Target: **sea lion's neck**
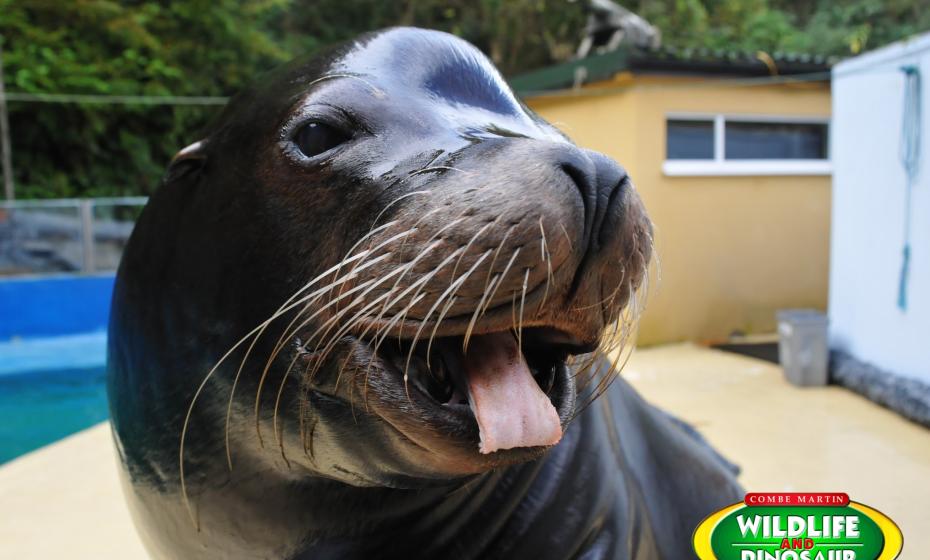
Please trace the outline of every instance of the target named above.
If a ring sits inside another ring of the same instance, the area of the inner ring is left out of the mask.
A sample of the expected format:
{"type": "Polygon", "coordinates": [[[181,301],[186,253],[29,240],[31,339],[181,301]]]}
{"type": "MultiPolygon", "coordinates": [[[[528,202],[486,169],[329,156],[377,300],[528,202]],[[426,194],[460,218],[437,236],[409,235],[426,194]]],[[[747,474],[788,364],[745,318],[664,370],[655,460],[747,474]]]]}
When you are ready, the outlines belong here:
{"type": "MultiPolygon", "coordinates": [[[[480,558],[501,547],[507,548],[538,532],[541,524],[566,534],[565,545],[570,552],[584,536],[581,527],[587,526],[606,500],[592,498],[589,509],[582,504],[569,518],[558,508],[545,508],[545,504],[557,502],[560,494],[585,484],[586,471],[599,468],[595,463],[584,466],[584,453],[578,454],[579,447],[583,447],[581,423],[568,428],[562,442],[539,460],[482,474],[442,487],[434,487],[412,490],[352,487],[333,481],[311,483],[315,495],[307,505],[317,513],[309,517],[314,525],[304,537],[314,543],[305,553],[337,552],[340,557],[364,556],[374,554],[391,557],[406,554],[424,557],[480,558]],[[331,538],[333,527],[338,527],[342,535],[331,538]]],[[[594,492],[600,491],[604,482],[588,482],[594,492]]]]}

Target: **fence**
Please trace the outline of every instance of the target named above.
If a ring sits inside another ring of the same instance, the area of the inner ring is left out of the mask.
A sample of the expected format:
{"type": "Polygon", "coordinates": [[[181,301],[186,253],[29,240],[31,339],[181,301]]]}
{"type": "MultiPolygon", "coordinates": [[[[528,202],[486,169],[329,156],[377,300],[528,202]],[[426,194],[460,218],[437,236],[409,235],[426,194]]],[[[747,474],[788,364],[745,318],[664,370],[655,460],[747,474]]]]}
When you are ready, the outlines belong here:
{"type": "Polygon", "coordinates": [[[89,274],[116,270],[123,250],[138,216],[147,200],[144,196],[113,198],[36,200],[0,202],[0,276],[34,274],[78,273],[89,274]]]}

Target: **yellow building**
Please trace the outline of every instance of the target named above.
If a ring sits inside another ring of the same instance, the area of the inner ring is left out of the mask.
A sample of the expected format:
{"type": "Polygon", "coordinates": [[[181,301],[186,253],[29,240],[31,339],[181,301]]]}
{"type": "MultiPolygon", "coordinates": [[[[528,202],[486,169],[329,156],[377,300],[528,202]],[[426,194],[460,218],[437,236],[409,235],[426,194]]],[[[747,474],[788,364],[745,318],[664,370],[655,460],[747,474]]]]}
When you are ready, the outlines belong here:
{"type": "Polygon", "coordinates": [[[823,59],[773,57],[763,53],[748,55],[621,49],[514,77],[510,84],[536,112],[568,134],[578,145],[606,153],[627,167],[655,223],[659,269],[653,280],[647,308],[639,329],[640,345],[682,340],[721,341],[736,333],[774,333],[776,310],[791,307],[826,308],[828,283],[831,167],[828,147],[830,108],[829,66],[823,59]]]}

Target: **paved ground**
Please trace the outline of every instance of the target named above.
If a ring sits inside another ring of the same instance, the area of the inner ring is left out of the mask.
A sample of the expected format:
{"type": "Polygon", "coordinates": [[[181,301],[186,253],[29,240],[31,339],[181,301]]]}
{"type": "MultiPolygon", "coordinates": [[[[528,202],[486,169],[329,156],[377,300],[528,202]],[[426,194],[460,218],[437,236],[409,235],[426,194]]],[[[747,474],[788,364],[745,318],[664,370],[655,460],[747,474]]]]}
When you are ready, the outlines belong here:
{"type": "Polygon", "coordinates": [[[143,559],[147,557],[134,529],[118,483],[116,458],[108,423],[102,424],[29,454],[0,467],[0,507],[3,511],[0,526],[0,558],[14,560],[66,558],[72,560],[122,560],[143,559]]]}
{"type": "Polygon", "coordinates": [[[623,375],[650,401],[674,413],[696,426],[722,453],[742,467],[741,481],[748,491],[843,491],[855,500],[879,509],[899,524],[904,538],[903,559],[927,559],[930,548],[930,430],[921,427],[845,389],[833,386],[800,389],[783,382],[781,369],[772,363],[685,344],[637,351],[623,375]]]}
{"type": "MultiPolygon", "coordinates": [[[[753,491],[843,491],[891,516],[903,529],[905,547],[901,559],[925,558],[930,546],[930,431],[919,427],[841,388],[796,389],[783,382],[780,369],[766,362],[688,345],[674,345],[637,351],[624,374],[647,398],[697,426],[726,455],[743,467],[742,482],[753,491]]],[[[116,463],[108,427],[103,424],[0,467],[0,506],[4,511],[0,531],[0,558],[18,559],[127,560],[145,557],[131,524],[116,477],[116,463]]]]}

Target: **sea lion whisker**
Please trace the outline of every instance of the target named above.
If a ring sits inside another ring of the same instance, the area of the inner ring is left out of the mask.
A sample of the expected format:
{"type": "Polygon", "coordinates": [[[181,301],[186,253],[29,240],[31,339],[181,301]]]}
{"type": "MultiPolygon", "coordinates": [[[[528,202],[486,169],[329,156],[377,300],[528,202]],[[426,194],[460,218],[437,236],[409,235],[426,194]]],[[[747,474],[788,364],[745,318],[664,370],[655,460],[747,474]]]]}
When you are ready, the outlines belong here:
{"type": "Polygon", "coordinates": [[[619,376],[619,372],[625,368],[632,354],[633,350],[632,346],[623,361],[623,363],[618,366],[622,354],[617,354],[616,357],[608,362],[610,365],[603,378],[608,381],[602,386],[599,386],[597,391],[577,413],[573,414],[573,418],[577,417],[583,411],[606,392],[619,376]]]}
{"type": "MultiPolygon", "coordinates": [[[[282,397],[286,379],[292,368],[289,367],[284,376],[277,392],[273,414],[273,431],[279,445],[281,456],[289,466],[289,463],[285,455],[283,441],[283,426],[282,432],[279,437],[277,418],[280,402],[282,397]]],[[[316,361],[317,365],[322,364],[337,341],[341,338],[342,334],[337,334],[332,339],[331,344],[327,346],[323,353],[316,361]]],[[[356,321],[351,321],[341,330],[348,330],[354,327],[356,321]]],[[[337,375],[335,385],[337,390],[341,378],[342,370],[337,375]]],[[[379,302],[380,298],[372,302],[367,307],[376,307],[379,302]]],[[[350,395],[350,410],[355,418],[354,408],[351,401],[351,392],[350,395]]],[[[313,376],[319,368],[315,367],[313,372],[308,375],[313,376]]],[[[393,292],[388,292],[381,297],[389,296],[393,292]]],[[[420,300],[416,299],[410,305],[414,305],[420,300]]]]}
{"type": "MultiPolygon", "coordinates": [[[[410,347],[405,366],[404,376],[406,384],[407,373],[414,349],[421,333],[429,318],[443,300],[448,297],[450,298],[454,296],[464,283],[492,251],[489,249],[482,254],[465,273],[457,279],[439,296],[418,326],[417,330],[410,347]]],[[[458,262],[462,261],[460,257],[458,262]]]]}
{"type": "MultiPolygon", "coordinates": [[[[365,379],[365,398],[367,404],[367,394],[368,380],[374,360],[377,356],[377,352],[383,342],[388,336],[390,329],[396,322],[400,320],[401,315],[397,314],[373,336],[375,342],[372,349],[368,364],[364,373],[365,379]],[[378,334],[381,334],[380,339],[378,334]]],[[[413,298],[409,305],[416,305],[426,294],[421,294],[417,297],[413,298]]]]}
{"type": "MultiPolygon", "coordinates": [[[[419,229],[420,224],[424,222],[429,216],[441,210],[441,207],[434,207],[421,215],[413,224],[412,228],[419,229]]],[[[408,240],[404,239],[397,251],[400,254],[404,254],[408,240]]],[[[454,219],[450,221],[454,224],[458,224],[460,222],[464,212],[462,212],[454,219]]],[[[435,236],[432,236],[429,241],[431,241],[435,236]]]]}
{"type": "MultiPolygon", "coordinates": [[[[324,296],[329,294],[335,286],[344,286],[350,281],[359,276],[364,270],[390,258],[393,253],[389,251],[381,254],[376,257],[362,261],[355,266],[347,273],[315,291],[303,297],[298,303],[306,303],[298,315],[302,315],[311,309],[314,303],[324,296]]],[[[334,300],[339,300],[348,295],[354,293],[355,289],[351,289],[347,292],[340,291],[334,300]]],[[[282,340],[285,340],[291,336],[286,331],[279,339],[277,344],[282,344],[282,340]]]]}
{"type": "MultiPolygon", "coordinates": [[[[340,294],[320,308],[307,318],[298,326],[294,328],[294,332],[298,331],[308,324],[318,315],[334,305],[338,305],[339,301],[359,290],[370,288],[390,278],[389,277],[374,278],[360,284],[348,291],[340,294]]],[[[280,352],[280,347],[268,360],[260,378],[256,392],[254,407],[255,422],[257,437],[260,446],[263,446],[263,440],[260,430],[260,408],[261,396],[266,379],[270,369],[270,365],[280,352]]],[[[285,380],[297,359],[300,357],[296,353],[285,373],[283,379],[285,380]]],[[[301,347],[306,350],[306,344],[301,347]]]]}
{"type": "Polygon", "coordinates": [[[366,250],[354,255],[353,253],[365,240],[379,232],[399,222],[395,220],[386,223],[376,228],[372,227],[367,234],[361,237],[346,253],[342,260],[325,271],[312,280],[294,295],[289,299],[292,299],[327,275],[332,273],[334,278],[338,278],[343,265],[362,259],[369,255],[372,251],[366,250]]]}
{"type": "Polygon", "coordinates": [[[516,334],[517,325],[516,312],[516,296],[519,290],[513,290],[511,297],[511,324],[514,335],[516,334]]]}
{"type": "MultiPolygon", "coordinates": [[[[375,253],[379,250],[395,242],[399,239],[405,238],[418,229],[414,226],[405,230],[379,242],[376,246],[372,247],[371,244],[375,238],[368,236],[369,246],[367,250],[370,254],[375,253]]],[[[353,265],[353,269],[349,272],[356,270],[360,265],[359,261],[353,265]]],[[[396,251],[388,251],[387,254],[396,253],[396,251]]]]}
{"type": "MultiPolygon", "coordinates": [[[[259,336],[270,323],[287,311],[300,304],[294,303],[288,305],[287,301],[291,301],[295,297],[329,274],[334,269],[330,268],[306,284],[286,301],[272,316],[255,327],[231,346],[223,356],[217,361],[198,386],[192,398],[185,416],[179,440],[179,475],[181,486],[182,500],[191,520],[194,525],[198,527],[189,499],[187,491],[184,464],[184,450],[186,439],[186,435],[193,409],[200,395],[208,382],[227,358],[247,340],[254,335],[259,336]]],[[[231,469],[231,459],[227,453],[227,459],[231,469]]]]}
{"type": "MultiPolygon", "coordinates": [[[[401,267],[401,271],[391,288],[387,291],[385,295],[390,295],[396,292],[400,289],[400,283],[409,271],[413,269],[420,259],[431,252],[437,246],[441,245],[441,242],[435,242],[429,244],[424,250],[413,259],[401,267]]],[[[397,299],[392,300],[389,298],[380,298],[385,300],[384,304],[375,319],[376,322],[380,320],[391,306],[396,303],[397,299]]],[[[402,291],[401,296],[407,293],[416,286],[422,286],[424,282],[422,278],[414,282],[402,291]]]]}
{"type": "Polygon", "coordinates": [[[374,85],[357,74],[349,73],[334,73],[321,76],[311,81],[307,85],[308,88],[321,82],[339,78],[345,78],[359,80],[370,88],[374,96],[378,98],[382,98],[386,97],[386,93],[381,89],[374,85]]]}
{"type": "MultiPolygon", "coordinates": [[[[509,236],[515,228],[512,224],[507,230],[498,243],[498,247],[495,251],[491,261],[488,267],[488,271],[486,275],[485,286],[483,292],[487,291],[490,283],[490,279],[492,275],[495,265],[500,253],[506,244],[507,240],[509,236]]],[[[498,217],[495,222],[499,219],[498,217]]]]}
{"type": "MultiPolygon", "coordinates": [[[[314,303],[329,292],[336,285],[344,284],[353,279],[363,270],[377,263],[390,257],[390,253],[385,253],[375,258],[367,260],[363,265],[356,269],[351,270],[346,274],[313,292],[303,297],[288,308],[291,309],[297,305],[303,304],[303,308],[292,319],[277,340],[272,353],[270,357],[266,363],[266,367],[270,364],[293,334],[293,333],[302,328],[307,324],[306,320],[293,331],[291,329],[297,321],[301,319],[312,307],[314,303]]],[[[342,296],[335,298],[334,302],[339,300],[342,296]]],[[[329,308],[329,303],[321,309],[329,308]]],[[[351,291],[345,295],[351,294],[351,291]]]]}
{"type": "MultiPolygon", "coordinates": [[[[303,445],[304,453],[311,462],[315,462],[315,456],[313,442],[313,438],[318,420],[314,419],[310,424],[310,428],[303,433],[303,445]]],[[[303,415],[300,419],[303,420],[303,415]]]]}
{"type": "Polygon", "coordinates": [[[479,319],[484,316],[500,287],[503,283],[504,279],[519,255],[522,247],[517,247],[514,251],[506,266],[504,268],[500,275],[500,279],[494,287],[492,292],[480,314],[479,319]]]}
{"type": "MultiPolygon", "coordinates": [[[[374,247],[370,246],[374,238],[369,236],[369,252],[374,253],[387,246],[395,242],[399,239],[404,239],[411,234],[418,230],[416,227],[411,227],[406,230],[381,241],[374,247]]],[[[360,262],[356,262],[350,270],[351,273],[370,267],[373,263],[369,260],[363,266],[360,262]]],[[[384,257],[393,254],[397,252],[389,250],[379,256],[384,257]]],[[[339,291],[337,295],[341,294],[345,287],[345,283],[341,283],[339,291]]]]}
{"type": "MultiPolygon", "coordinates": [[[[362,290],[347,306],[340,308],[318,328],[313,335],[301,346],[310,353],[309,344],[317,339],[317,345],[311,353],[316,353],[326,336],[339,321],[356,306],[363,303],[368,294],[382,284],[401,272],[401,269],[395,269],[386,275],[372,278],[346,292],[339,295],[336,299],[314,312],[297,330],[301,329],[332,304],[351,295],[357,291],[362,290]]],[[[374,306],[392,292],[387,292],[364,307],[365,311],[374,306]]]]}
{"type": "Polygon", "coordinates": [[[523,323],[524,309],[530,269],[526,267],[522,288],[519,317],[518,336],[518,348],[522,354],[522,345],[523,323]]]}
{"type": "Polygon", "coordinates": [[[380,219],[381,214],[379,213],[368,232],[357,240],[348,250],[340,261],[332,268],[336,269],[333,273],[334,282],[339,276],[342,266],[351,262],[357,261],[360,256],[366,256],[371,254],[374,250],[370,248],[364,250],[357,254],[353,255],[354,251],[357,249],[367,240],[373,239],[376,234],[389,228],[399,222],[399,220],[392,220],[380,226],[375,227],[378,219],[380,219]]]}
{"type": "Polygon", "coordinates": [[[430,362],[430,357],[431,349],[435,336],[442,321],[445,317],[450,308],[454,305],[457,300],[456,296],[452,296],[441,311],[434,325],[429,338],[427,346],[426,359],[428,365],[430,362]]]}
{"type": "Polygon", "coordinates": [[[391,253],[386,252],[373,259],[369,259],[359,266],[351,270],[340,278],[306,296],[299,303],[306,303],[303,308],[292,320],[279,338],[269,359],[266,363],[266,367],[270,364],[293,334],[303,328],[322,311],[358,290],[364,288],[367,282],[341,294],[325,305],[295,328],[291,330],[296,321],[302,318],[304,313],[310,310],[315,302],[329,291],[336,285],[343,284],[353,279],[366,269],[390,257],[391,253]]]}
{"type": "MultiPolygon", "coordinates": [[[[459,247],[445,259],[429,274],[429,279],[435,277],[439,270],[445,267],[454,257],[459,256],[459,262],[467,249],[467,247],[459,247]]],[[[400,315],[401,316],[401,320],[397,335],[398,341],[402,340],[404,327],[407,321],[407,315],[412,307],[413,306],[407,306],[400,315]]],[[[419,294],[429,283],[423,283],[414,295],[419,294]]],[[[432,312],[432,309],[422,321],[423,322],[427,321],[432,312]]],[[[442,297],[441,295],[437,301],[441,301],[442,297]]]]}
{"type": "MultiPolygon", "coordinates": [[[[259,336],[274,320],[302,303],[306,299],[304,298],[294,301],[295,298],[334,271],[338,269],[339,265],[335,265],[322,273],[307,283],[286,300],[270,317],[258,325],[231,347],[227,353],[217,362],[217,366],[223,362],[234,350],[253,334],[257,332],[259,336]]],[[[352,258],[351,260],[363,257],[363,253],[352,258]]],[[[318,291],[320,294],[325,293],[325,287],[318,291]]],[[[318,292],[314,292],[311,296],[318,292]]],[[[247,356],[243,359],[243,363],[247,356]]]]}
{"type": "MultiPolygon", "coordinates": [[[[425,275],[407,287],[398,295],[391,300],[385,303],[384,309],[389,309],[411,291],[419,288],[426,284],[462,250],[460,248],[447,257],[429,274],[425,275]]],[[[342,327],[333,338],[337,338],[352,328],[358,320],[360,320],[371,306],[378,303],[383,300],[394,296],[395,290],[391,290],[380,296],[368,305],[342,327]]],[[[382,314],[377,315],[378,319],[375,322],[379,321],[384,311],[382,309],[382,314]]],[[[401,271],[398,269],[391,273],[392,275],[401,271]]],[[[380,329],[376,337],[381,334],[380,329]]]]}
{"type": "MultiPolygon", "coordinates": [[[[467,326],[463,339],[462,348],[463,354],[467,354],[468,344],[472,334],[473,329],[476,323],[482,308],[489,297],[490,293],[487,286],[486,286],[481,298],[478,303],[467,326]]],[[[500,275],[495,275],[493,281],[495,288],[500,279],[500,275]]]]}
{"type": "MultiPolygon", "coordinates": [[[[364,257],[368,252],[366,251],[349,259],[345,259],[339,264],[332,267],[307,284],[288,299],[261,327],[249,346],[235,374],[228,401],[226,417],[224,427],[224,437],[228,468],[232,471],[232,463],[229,436],[229,423],[232,411],[233,398],[246,362],[256,343],[273,320],[299,305],[306,302],[303,310],[299,311],[285,328],[275,345],[271,356],[266,363],[264,371],[268,369],[271,363],[278,354],[284,345],[283,341],[290,338],[289,331],[292,327],[317,299],[326,293],[332,287],[331,283],[306,296],[291,304],[292,300],[302,292],[334,271],[338,271],[341,265],[364,257]]],[[[352,278],[355,274],[347,274],[337,282],[345,282],[352,278]]],[[[388,257],[386,254],[375,260],[388,257]]]]}
{"type": "MultiPolygon", "coordinates": [[[[426,190],[421,190],[419,191],[413,191],[397,197],[385,206],[376,216],[372,222],[371,231],[365,236],[362,239],[370,236],[374,231],[374,227],[385,213],[394,205],[402,200],[421,194],[431,194],[432,191],[426,190]]],[[[393,220],[387,224],[399,223],[399,220],[393,220]]],[[[383,229],[383,226],[378,228],[378,230],[383,229]]],[[[349,254],[354,248],[349,250],[349,254]]]]}
{"type": "MultiPolygon", "coordinates": [[[[491,262],[489,264],[481,299],[470,322],[463,340],[463,353],[467,351],[468,344],[470,339],[472,330],[478,318],[483,315],[482,308],[482,303],[486,301],[485,308],[491,300],[508,268],[505,268],[503,274],[494,276],[499,279],[494,285],[492,295],[488,296],[489,289],[491,288],[490,280],[497,260],[509,236],[516,227],[512,224],[507,230],[498,243],[498,247],[494,252],[491,262]]],[[[497,217],[494,221],[496,223],[501,218],[497,217]]],[[[430,355],[428,350],[427,355],[430,355]]]]}
{"type": "MultiPolygon", "coordinates": [[[[437,242],[435,240],[445,231],[454,226],[463,219],[461,217],[447,224],[438,230],[426,241],[427,247],[423,250],[413,259],[406,265],[406,270],[397,279],[392,289],[397,289],[401,281],[410,270],[422,259],[427,255],[436,247],[442,244],[441,240],[437,242]]],[[[387,304],[379,315],[379,319],[388,308],[387,304]]]]}
{"type": "Polygon", "coordinates": [[[486,224],[478,230],[464,246],[465,250],[461,255],[453,268],[451,277],[454,281],[457,270],[462,260],[466,255],[469,248],[472,246],[479,236],[483,234],[486,230],[494,224],[494,221],[486,224]]]}
{"type": "Polygon", "coordinates": [[[423,173],[448,170],[460,172],[468,176],[472,175],[472,173],[455,167],[449,166],[430,166],[411,172],[408,177],[417,175],[423,173]]]}
{"type": "Polygon", "coordinates": [[[625,285],[620,281],[613,289],[610,295],[606,296],[595,302],[587,305],[579,306],[573,306],[571,311],[583,311],[595,308],[602,308],[609,305],[609,303],[613,301],[620,290],[625,285]]]}
{"type": "Polygon", "coordinates": [[[572,242],[571,237],[568,233],[567,230],[564,225],[560,220],[558,224],[562,231],[566,240],[569,245],[569,249],[570,251],[574,251],[573,243],[572,242]]]}
{"type": "MultiPolygon", "coordinates": [[[[426,284],[446,265],[456,256],[460,249],[448,256],[429,274],[425,275],[403,290],[401,294],[397,295],[390,303],[386,304],[386,308],[392,307],[396,302],[401,300],[407,293],[426,284]]],[[[382,300],[389,297],[394,296],[395,290],[391,290],[380,296],[368,305],[354,317],[343,326],[332,339],[333,341],[337,340],[345,333],[352,329],[358,321],[363,317],[365,312],[370,308],[377,305],[382,300]]],[[[421,300],[427,294],[415,294],[412,300],[414,301],[404,309],[402,314],[398,314],[388,323],[387,327],[396,323],[398,319],[405,316],[407,312],[413,305],[421,300]]],[[[376,348],[380,346],[381,341],[387,336],[386,328],[382,337],[381,332],[383,330],[379,329],[375,336],[376,340],[380,335],[382,339],[377,341],[376,348]]],[[[324,349],[323,356],[325,357],[329,353],[332,342],[324,349]]],[[[381,314],[378,315],[380,321],[381,314]]],[[[313,375],[315,371],[309,374],[313,375]]]]}
{"type": "MultiPolygon", "coordinates": [[[[334,392],[338,391],[338,385],[343,373],[349,362],[353,356],[352,352],[346,352],[346,358],[342,362],[336,376],[336,380],[334,392]]],[[[366,333],[369,327],[366,327],[366,333]]]]}
{"type": "Polygon", "coordinates": [[[540,216],[539,223],[541,234],[540,246],[541,252],[541,260],[545,262],[547,267],[547,276],[546,283],[542,299],[537,308],[536,314],[537,318],[545,307],[553,276],[551,254],[550,254],[543,222],[540,216]]]}
{"type": "MultiPolygon", "coordinates": [[[[376,306],[384,299],[388,297],[394,296],[394,292],[390,290],[372,302],[359,312],[336,332],[331,340],[335,341],[355,327],[369,309],[376,306]]],[[[431,273],[431,274],[420,279],[415,283],[405,289],[404,292],[394,297],[394,298],[387,307],[392,307],[396,302],[401,300],[409,291],[415,289],[420,285],[426,284],[438,272],[438,268],[431,273]]],[[[397,313],[387,325],[379,328],[373,338],[377,341],[375,348],[379,347],[381,342],[388,334],[385,329],[396,323],[403,315],[397,313]],[[381,336],[380,340],[377,339],[381,336]]],[[[405,308],[404,313],[425,297],[426,294],[414,294],[411,303],[405,308]]],[[[372,321],[359,336],[360,339],[367,333],[371,326],[377,324],[377,321],[372,321]]],[[[327,356],[331,348],[332,341],[323,350],[323,357],[327,356]]],[[[448,257],[446,261],[450,260],[455,257],[448,257]]],[[[340,379],[341,378],[337,377],[337,387],[340,379]]],[[[308,375],[314,375],[315,370],[308,375]]]]}

